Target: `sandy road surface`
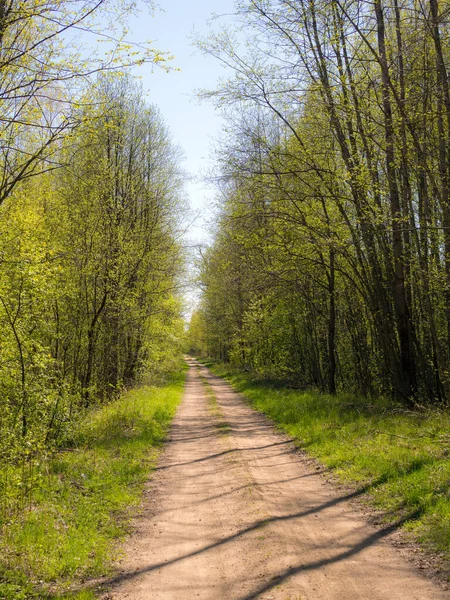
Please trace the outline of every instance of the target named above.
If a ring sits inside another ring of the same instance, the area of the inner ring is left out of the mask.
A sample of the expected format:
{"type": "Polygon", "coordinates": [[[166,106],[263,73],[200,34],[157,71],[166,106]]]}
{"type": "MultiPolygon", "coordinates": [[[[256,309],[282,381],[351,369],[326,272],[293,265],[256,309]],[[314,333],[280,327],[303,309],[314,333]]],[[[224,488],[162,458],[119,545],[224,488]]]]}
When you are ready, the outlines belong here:
{"type": "Polygon", "coordinates": [[[384,539],[390,530],[377,531],[367,524],[349,502],[349,496],[342,497],[265,419],[246,406],[227,384],[193,361],[189,361],[190,365],[184,399],[174,422],[169,443],[150,486],[145,512],[126,548],[126,557],[112,583],[111,596],[114,600],[189,600],[193,599],[228,600],[249,600],[255,598],[279,600],[379,600],[443,600],[448,594],[420,576],[384,539]],[[208,397],[207,388],[213,391],[220,409],[208,397]]]}

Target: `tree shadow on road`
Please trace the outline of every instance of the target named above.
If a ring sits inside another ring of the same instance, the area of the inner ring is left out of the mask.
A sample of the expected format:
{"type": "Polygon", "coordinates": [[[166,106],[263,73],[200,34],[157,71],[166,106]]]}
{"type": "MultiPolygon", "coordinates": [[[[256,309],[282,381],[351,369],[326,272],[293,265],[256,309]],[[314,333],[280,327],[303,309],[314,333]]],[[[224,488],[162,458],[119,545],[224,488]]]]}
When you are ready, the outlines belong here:
{"type": "MultiPolygon", "coordinates": [[[[102,584],[102,588],[109,588],[134,579],[146,573],[164,568],[190,558],[213,551],[217,548],[233,542],[271,523],[291,521],[311,515],[356,498],[366,492],[368,488],[363,488],[354,492],[334,498],[322,504],[302,512],[259,520],[231,535],[191,552],[168,561],[151,564],[136,571],[119,573],[110,578],[102,584]]],[[[249,594],[244,595],[241,600],[251,600],[279,585],[298,573],[319,569],[331,564],[337,563],[356,555],[365,549],[377,543],[395,531],[407,521],[414,520],[420,516],[420,511],[418,510],[368,535],[358,543],[342,551],[338,550],[334,556],[320,560],[301,563],[283,570],[269,581],[265,582],[249,594]]]]}

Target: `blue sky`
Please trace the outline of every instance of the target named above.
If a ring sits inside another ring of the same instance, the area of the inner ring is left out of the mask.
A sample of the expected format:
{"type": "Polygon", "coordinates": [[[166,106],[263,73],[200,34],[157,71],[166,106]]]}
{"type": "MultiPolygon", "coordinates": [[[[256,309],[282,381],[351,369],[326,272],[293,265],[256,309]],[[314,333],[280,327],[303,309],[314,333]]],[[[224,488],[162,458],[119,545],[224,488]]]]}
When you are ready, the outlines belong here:
{"type": "Polygon", "coordinates": [[[210,28],[208,24],[213,14],[221,15],[220,23],[233,22],[234,0],[164,0],[161,4],[163,11],[156,10],[153,18],[144,11],[139,18],[131,21],[130,37],[135,41],[153,40],[153,46],[162,51],[167,51],[176,57],[170,64],[181,70],[165,73],[160,69],[147,66],[136,69],[135,74],[140,76],[149,101],[158,106],[166,123],[171,130],[173,141],[182,148],[186,159],[183,166],[196,180],[189,182],[186,187],[191,207],[199,216],[195,223],[191,228],[189,236],[194,242],[205,242],[208,237],[207,221],[211,219],[210,211],[214,198],[214,190],[200,180],[211,164],[210,151],[212,138],[218,136],[222,125],[222,120],[219,114],[209,102],[199,103],[195,96],[195,90],[201,88],[214,88],[219,77],[225,77],[227,73],[216,59],[202,54],[191,45],[194,32],[206,36],[210,28]]]}

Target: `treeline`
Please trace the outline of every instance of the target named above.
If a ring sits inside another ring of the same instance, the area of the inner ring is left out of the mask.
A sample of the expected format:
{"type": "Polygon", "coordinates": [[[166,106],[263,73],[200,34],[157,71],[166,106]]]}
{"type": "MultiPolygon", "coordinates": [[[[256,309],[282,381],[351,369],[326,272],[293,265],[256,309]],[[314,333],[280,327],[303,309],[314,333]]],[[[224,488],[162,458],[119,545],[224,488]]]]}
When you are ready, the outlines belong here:
{"type": "Polygon", "coordinates": [[[213,245],[204,255],[201,267],[202,301],[189,329],[192,349],[268,376],[288,379],[301,386],[311,386],[334,393],[340,389],[366,394],[390,394],[407,402],[450,402],[450,171],[449,8],[447,2],[396,0],[390,2],[257,0],[239,3],[250,52],[241,54],[237,36],[223,32],[200,43],[201,47],[235,69],[235,77],[213,92],[204,93],[223,107],[229,121],[218,149],[220,169],[220,217],[213,245]]]}
{"type": "MultiPolygon", "coordinates": [[[[142,88],[121,69],[135,62],[145,62],[147,58],[126,44],[124,61],[120,57],[120,44],[114,45],[113,59],[82,58],[68,51],[71,31],[97,29],[87,21],[100,6],[112,11],[113,3],[10,3],[0,5],[0,64],[2,118],[0,126],[0,523],[14,506],[22,507],[38,473],[35,469],[49,450],[69,441],[72,426],[85,409],[116,396],[122,389],[150,376],[156,377],[178,365],[179,345],[183,331],[179,290],[183,259],[179,228],[183,208],[182,177],[179,167],[180,157],[156,108],[145,103],[142,88]]],[[[152,54],[151,61],[158,62],[162,57],[152,54]]]]}

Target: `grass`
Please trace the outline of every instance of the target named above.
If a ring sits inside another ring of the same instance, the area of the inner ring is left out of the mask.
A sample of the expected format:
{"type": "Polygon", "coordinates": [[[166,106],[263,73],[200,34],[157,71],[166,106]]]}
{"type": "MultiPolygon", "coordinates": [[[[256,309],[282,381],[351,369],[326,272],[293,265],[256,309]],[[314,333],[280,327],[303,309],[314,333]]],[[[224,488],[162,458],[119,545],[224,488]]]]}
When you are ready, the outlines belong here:
{"type": "Polygon", "coordinates": [[[112,561],[119,553],[118,541],[127,533],[131,516],[136,513],[142,495],[143,485],[154,466],[169,426],[182,395],[184,379],[184,373],[176,375],[167,383],[159,387],[143,387],[130,391],[114,402],[88,414],[75,432],[70,450],[60,452],[42,466],[38,486],[34,489],[30,509],[20,514],[12,515],[1,524],[0,553],[0,598],[6,600],[52,599],[57,600],[91,600],[95,597],[90,589],[70,593],[71,585],[109,573],[112,561]]]}
{"type": "Polygon", "coordinates": [[[398,519],[405,519],[405,528],[426,547],[440,553],[444,560],[450,559],[450,412],[436,409],[424,409],[409,411],[385,399],[374,401],[343,394],[332,396],[312,391],[306,392],[285,388],[252,378],[250,374],[236,373],[223,366],[212,365],[214,372],[227,378],[233,386],[247,398],[255,409],[266,414],[301,447],[336,475],[340,481],[364,493],[364,500],[380,511],[385,522],[394,522],[398,519]]]}

